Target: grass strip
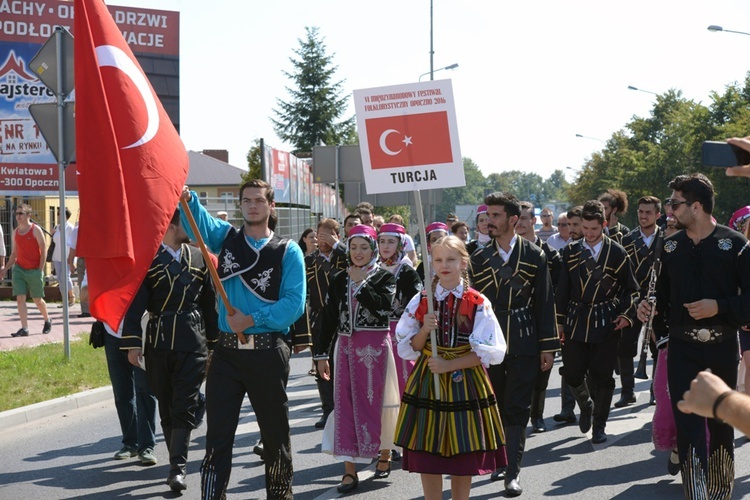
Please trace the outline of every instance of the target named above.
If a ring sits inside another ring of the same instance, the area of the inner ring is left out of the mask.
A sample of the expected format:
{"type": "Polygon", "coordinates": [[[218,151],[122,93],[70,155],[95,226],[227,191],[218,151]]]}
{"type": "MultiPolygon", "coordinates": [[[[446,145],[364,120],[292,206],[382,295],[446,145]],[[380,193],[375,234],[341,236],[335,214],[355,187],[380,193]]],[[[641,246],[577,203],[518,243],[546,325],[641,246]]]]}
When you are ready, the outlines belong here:
{"type": "Polygon", "coordinates": [[[0,411],[5,411],[99,387],[110,385],[104,348],[93,349],[88,343],[88,333],[84,333],[70,342],[71,354],[70,360],[66,359],[62,343],[51,343],[5,351],[0,351],[0,411]]]}

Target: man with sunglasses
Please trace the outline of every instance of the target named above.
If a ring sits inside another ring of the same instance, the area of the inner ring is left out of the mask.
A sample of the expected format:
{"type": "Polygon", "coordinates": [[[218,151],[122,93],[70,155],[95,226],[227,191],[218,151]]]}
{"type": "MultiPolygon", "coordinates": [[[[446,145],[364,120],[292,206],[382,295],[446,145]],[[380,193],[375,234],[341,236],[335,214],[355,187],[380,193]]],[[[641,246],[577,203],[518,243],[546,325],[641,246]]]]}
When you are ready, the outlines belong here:
{"type": "Polygon", "coordinates": [[[29,335],[28,323],[27,298],[29,294],[44,318],[43,334],[49,334],[51,330],[51,323],[44,298],[44,269],[46,257],[46,242],[42,230],[38,225],[31,222],[31,207],[26,204],[22,204],[16,208],[15,215],[18,225],[13,233],[11,254],[6,265],[0,268],[0,280],[4,277],[8,269],[13,268],[12,285],[13,293],[16,297],[21,327],[16,333],[11,334],[12,337],[23,337],[29,335]]]}
{"type": "Polygon", "coordinates": [[[507,351],[503,363],[489,367],[489,374],[499,406],[505,432],[508,465],[505,471],[497,470],[491,476],[492,480],[504,479],[506,496],[517,496],[522,494],[519,478],[521,462],[525,447],[526,429],[529,419],[534,384],[539,370],[546,371],[551,369],[555,352],[561,349],[555,326],[553,287],[546,256],[542,249],[530,241],[515,234],[515,228],[522,213],[520,201],[512,194],[495,192],[486,197],[489,236],[493,239],[486,246],[477,250],[471,256],[469,274],[470,279],[476,289],[489,298],[506,338],[507,351]]]}
{"type": "Polygon", "coordinates": [[[635,315],[634,304],[639,289],[625,249],[604,234],[605,212],[603,204],[595,199],[585,202],[581,211],[583,238],[572,243],[563,249],[563,267],[556,292],[557,325],[560,337],[564,337],[562,372],[581,410],[579,425],[581,432],[587,433],[593,425],[592,443],[598,444],[607,441],[605,430],[615,385],[613,373],[617,357],[617,349],[620,336],[617,331],[633,324],[631,317],[635,315]],[[588,374],[590,384],[585,383],[588,374]]]}
{"type": "MultiPolygon", "coordinates": [[[[743,235],[711,220],[715,199],[713,185],[703,173],[677,176],[669,185],[673,195],[664,203],[670,207],[678,229],[684,229],[665,239],[662,256],[662,268],[657,281],[656,298],[656,313],[668,326],[669,344],[668,385],[673,407],[684,492],[687,498],[731,498],[734,481],[734,432],[732,427],[717,419],[714,406],[714,419],[678,412],[676,406],[700,371],[709,369],[731,387],[736,387],[737,378],[738,346],[737,329],[750,322],[750,245],[743,235]]],[[[638,305],[638,319],[645,321],[651,308],[645,300],[638,305]]]]}

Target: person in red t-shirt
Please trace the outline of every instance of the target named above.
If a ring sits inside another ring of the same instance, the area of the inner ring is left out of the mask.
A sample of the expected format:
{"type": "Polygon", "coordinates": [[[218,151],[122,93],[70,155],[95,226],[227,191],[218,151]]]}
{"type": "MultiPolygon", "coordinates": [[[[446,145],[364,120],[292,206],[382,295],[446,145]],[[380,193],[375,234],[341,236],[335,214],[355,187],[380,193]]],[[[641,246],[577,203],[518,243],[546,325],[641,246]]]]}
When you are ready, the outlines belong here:
{"type": "Polygon", "coordinates": [[[44,318],[43,334],[49,334],[51,330],[51,323],[44,298],[44,268],[46,256],[46,242],[41,228],[30,221],[31,207],[25,203],[16,208],[15,214],[18,226],[13,233],[12,244],[12,252],[6,265],[0,268],[0,280],[4,277],[9,268],[13,268],[12,281],[13,293],[16,297],[18,309],[22,328],[10,336],[16,337],[29,335],[28,324],[28,315],[26,303],[29,294],[44,318]]]}

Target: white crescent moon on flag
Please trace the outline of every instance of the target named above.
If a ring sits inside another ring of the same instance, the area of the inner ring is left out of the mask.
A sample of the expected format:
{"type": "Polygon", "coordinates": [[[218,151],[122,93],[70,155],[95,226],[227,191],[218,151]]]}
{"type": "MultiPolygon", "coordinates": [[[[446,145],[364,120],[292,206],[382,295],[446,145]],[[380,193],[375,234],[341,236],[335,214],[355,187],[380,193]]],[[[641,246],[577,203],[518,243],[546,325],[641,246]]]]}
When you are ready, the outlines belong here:
{"type": "Polygon", "coordinates": [[[120,70],[128,76],[135,85],[145,103],[148,117],[148,123],[145,131],[142,137],[131,145],[121,148],[124,149],[133,148],[148,143],[156,134],[159,127],[159,114],[157,105],[148,83],[145,77],[138,67],[126,53],[117,47],[109,45],[96,46],[96,54],[99,67],[111,66],[120,70]]]}
{"type": "Polygon", "coordinates": [[[386,144],[386,140],[389,135],[393,133],[400,133],[394,129],[387,129],[381,134],[379,142],[382,151],[387,154],[392,156],[400,153],[402,150],[401,148],[397,151],[393,151],[388,148],[386,144]]]}

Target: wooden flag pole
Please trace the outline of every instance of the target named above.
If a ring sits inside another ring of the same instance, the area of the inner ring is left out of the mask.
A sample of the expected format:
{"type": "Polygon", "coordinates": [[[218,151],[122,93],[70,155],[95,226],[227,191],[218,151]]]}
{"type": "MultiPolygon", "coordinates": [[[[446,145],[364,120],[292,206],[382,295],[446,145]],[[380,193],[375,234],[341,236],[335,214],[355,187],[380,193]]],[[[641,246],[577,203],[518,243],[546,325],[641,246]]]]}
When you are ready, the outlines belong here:
{"type": "MultiPolygon", "coordinates": [[[[186,200],[181,195],[180,202],[184,214],[185,214],[202,254],[208,270],[215,287],[216,291],[224,304],[229,316],[234,316],[235,310],[231,305],[225,290],[211,259],[208,251],[186,200]]],[[[248,343],[245,337],[242,333],[237,333],[239,341],[243,344],[248,343]]]]}
{"type": "MultiPolygon", "coordinates": [[[[414,190],[414,194],[418,217],[419,224],[422,255],[422,260],[424,269],[425,283],[424,281],[427,297],[428,314],[434,314],[433,296],[431,274],[431,265],[428,257],[426,227],[424,222],[424,218],[420,190],[414,190]]],[[[430,333],[430,338],[432,353],[432,357],[438,358],[436,332],[433,328],[430,333]]],[[[438,374],[433,374],[435,394],[437,400],[441,400],[441,395],[439,378],[438,374]]]]}

